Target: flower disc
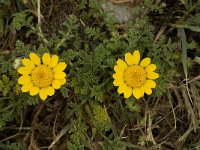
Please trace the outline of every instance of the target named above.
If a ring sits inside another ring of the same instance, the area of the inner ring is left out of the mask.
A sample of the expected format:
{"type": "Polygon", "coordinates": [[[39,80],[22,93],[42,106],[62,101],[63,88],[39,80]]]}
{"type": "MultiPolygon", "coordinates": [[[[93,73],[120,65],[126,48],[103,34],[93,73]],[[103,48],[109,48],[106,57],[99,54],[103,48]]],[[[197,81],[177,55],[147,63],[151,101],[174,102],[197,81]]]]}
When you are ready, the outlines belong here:
{"type": "Polygon", "coordinates": [[[46,87],[52,84],[54,75],[52,70],[46,66],[44,65],[40,65],[33,69],[31,76],[32,81],[34,85],[39,87],[42,88],[46,87]]]}
{"type": "Polygon", "coordinates": [[[124,80],[127,85],[134,88],[139,87],[140,87],[145,83],[146,79],[146,74],[145,70],[141,67],[139,66],[133,65],[131,66],[130,66],[125,70],[124,75],[124,80]]]}

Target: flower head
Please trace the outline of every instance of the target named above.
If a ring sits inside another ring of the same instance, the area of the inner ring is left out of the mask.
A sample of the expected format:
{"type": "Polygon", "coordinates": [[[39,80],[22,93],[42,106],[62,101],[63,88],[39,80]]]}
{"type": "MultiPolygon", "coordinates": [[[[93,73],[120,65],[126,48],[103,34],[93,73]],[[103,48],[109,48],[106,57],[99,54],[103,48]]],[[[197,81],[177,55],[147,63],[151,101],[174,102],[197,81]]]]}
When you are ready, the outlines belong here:
{"type": "Polygon", "coordinates": [[[34,53],[30,53],[29,58],[26,58],[22,59],[22,62],[23,66],[18,68],[18,71],[21,75],[18,80],[18,83],[22,85],[21,89],[23,93],[24,92],[29,92],[31,96],[33,96],[39,94],[40,98],[44,101],[46,99],[48,95],[50,96],[54,95],[55,91],[55,89],[59,89],[62,85],[66,83],[66,76],[65,72],[63,72],[67,65],[63,62],[58,62],[59,59],[57,55],[50,56],[50,54],[48,53],[44,53],[41,60],[39,56],[38,55],[34,53]]]}
{"type": "Polygon", "coordinates": [[[18,68],[21,64],[21,58],[17,58],[14,60],[13,66],[17,71],[18,68]]]}
{"type": "Polygon", "coordinates": [[[126,53],[125,56],[125,61],[124,61],[120,59],[117,60],[117,65],[115,65],[114,69],[116,73],[114,75],[113,73],[114,83],[113,81],[114,86],[119,86],[118,91],[119,95],[120,94],[124,93],[124,98],[129,98],[133,93],[133,96],[137,99],[138,99],[144,96],[144,93],[148,94],[149,96],[152,92],[152,88],[156,88],[156,83],[152,80],[159,78],[159,74],[158,74],[154,72],[156,69],[156,65],[154,64],[149,64],[151,63],[151,59],[147,57],[148,58],[144,58],[140,63],[140,54],[138,50],[134,50],[133,56],[131,53],[126,53]]]}

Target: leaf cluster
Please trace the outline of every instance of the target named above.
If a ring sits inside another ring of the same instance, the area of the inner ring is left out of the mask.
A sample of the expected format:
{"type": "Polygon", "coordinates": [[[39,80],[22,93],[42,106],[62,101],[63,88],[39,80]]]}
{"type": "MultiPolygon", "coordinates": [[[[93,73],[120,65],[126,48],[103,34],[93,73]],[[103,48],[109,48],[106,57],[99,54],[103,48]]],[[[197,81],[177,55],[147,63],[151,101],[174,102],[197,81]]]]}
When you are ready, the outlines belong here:
{"type": "Polygon", "coordinates": [[[98,130],[101,132],[109,131],[111,128],[111,120],[109,116],[108,115],[106,108],[102,108],[101,106],[97,105],[93,105],[93,111],[94,115],[93,122],[97,129],[98,130]]]}
{"type": "Polygon", "coordinates": [[[70,142],[68,142],[68,149],[75,150],[84,150],[85,144],[86,146],[88,142],[87,139],[87,127],[84,123],[84,121],[83,123],[79,117],[74,123],[72,128],[70,129],[69,133],[71,134],[70,137],[70,142]]]}

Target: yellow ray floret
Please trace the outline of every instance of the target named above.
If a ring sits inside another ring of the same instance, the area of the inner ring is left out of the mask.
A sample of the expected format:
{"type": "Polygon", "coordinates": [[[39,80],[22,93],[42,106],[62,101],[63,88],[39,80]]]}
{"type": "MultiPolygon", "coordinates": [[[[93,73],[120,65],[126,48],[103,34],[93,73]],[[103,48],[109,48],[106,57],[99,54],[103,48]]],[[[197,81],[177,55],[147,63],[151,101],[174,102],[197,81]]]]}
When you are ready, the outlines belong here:
{"type": "Polygon", "coordinates": [[[152,88],[156,88],[156,83],[152,80],[159,78],[159,74],[154,72],[156,70],[156,66],[155,64],[151,64],[151,59],[147,57],[140,61],[140,53],[137,49],[132,53],[134,54],[129,53],[129,52],[125,54],[125,61],[121,60],[123,59],[118,59],[117,61],[117,65],[114,66],[114,68],[115,74],[113,74],[114,82],[113,81],[114,86],[119,86],[118,91],[119,95],[123,93],[125,98],[129,98],[132,94],[136,99],[138,99],[144,96],[144,92],[145,93],[149,95],[152,94],[152,88]]]}
{"type": "Polygon", "coordinates": [[[59,59],[57,55],[50,56],[50,54],[48,53],[44,53],[41,59],[38,55],[34,53],[30,53],[29,58],[24,58],[22,61],[23,66],[18,68],[18,72],[22,75],[18,78],[18,83],[22,85],[21,89],[23,93],[24,92],[28,92],[32,96],[39,94],[40,98],[44,100],[49,96],[50,96],[54,95],[55,91],[55,89],[59,89],[60,87],[66,83],[66,75],[64,71],[67,65],[63,62],[59,62],[58,63],[59,59]]]}

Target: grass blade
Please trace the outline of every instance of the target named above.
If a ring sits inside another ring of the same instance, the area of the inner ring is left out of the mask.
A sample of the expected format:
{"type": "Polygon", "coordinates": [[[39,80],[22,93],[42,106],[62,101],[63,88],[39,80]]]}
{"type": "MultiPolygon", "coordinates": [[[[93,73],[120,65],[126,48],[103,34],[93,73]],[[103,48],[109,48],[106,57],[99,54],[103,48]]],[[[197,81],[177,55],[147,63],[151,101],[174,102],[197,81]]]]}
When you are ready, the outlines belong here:
{"type": "Polygon", "coordinates": [[[187,60],[187,43],[186,39],[185,30],[184,29],[180,29],[181,33],[181,38],[182,52],[182,58],[183,68],[186,79],[187,79],[188,75],[187,60]]]}

